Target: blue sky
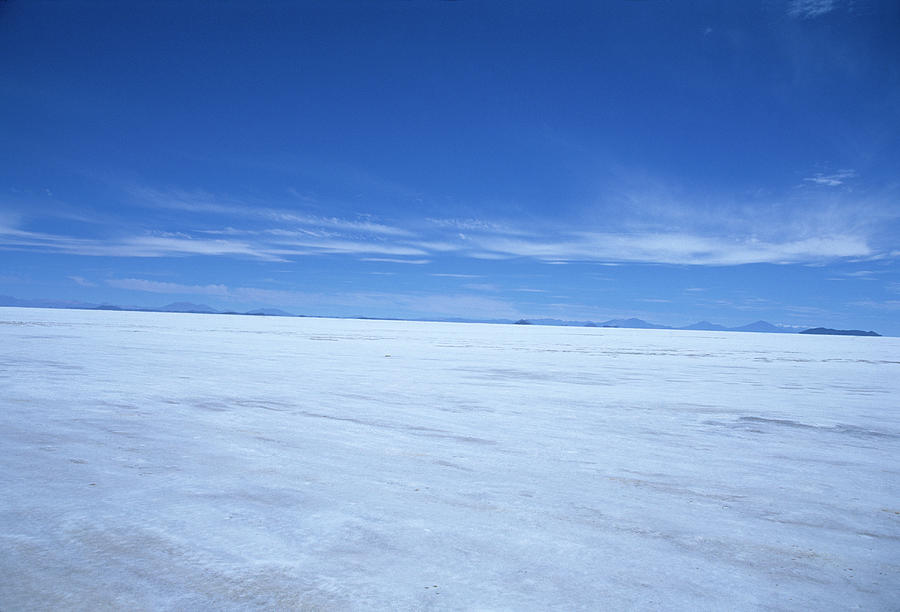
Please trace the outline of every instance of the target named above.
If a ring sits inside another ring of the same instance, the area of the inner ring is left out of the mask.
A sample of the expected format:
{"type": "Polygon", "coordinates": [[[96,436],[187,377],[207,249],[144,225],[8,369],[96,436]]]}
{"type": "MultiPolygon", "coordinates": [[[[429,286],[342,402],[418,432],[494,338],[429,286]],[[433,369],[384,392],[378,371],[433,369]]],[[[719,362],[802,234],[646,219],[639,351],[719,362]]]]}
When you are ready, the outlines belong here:
{"type": "Polygon", "coordinates": [[[0,154],[0,294],[148,306],[188,300],[231,309],[275,307],[302,314],[424,317],[609,319],[631,315],[674,326],[705,319],[732,326],[762,319],[785,326],[855,327],[900,335],[900,9],[896,2],[813,0],[749,3],[637,1],[583,2],[392,1],[274,2],[71,2],[10,0],[0,3],[0,154]]]}

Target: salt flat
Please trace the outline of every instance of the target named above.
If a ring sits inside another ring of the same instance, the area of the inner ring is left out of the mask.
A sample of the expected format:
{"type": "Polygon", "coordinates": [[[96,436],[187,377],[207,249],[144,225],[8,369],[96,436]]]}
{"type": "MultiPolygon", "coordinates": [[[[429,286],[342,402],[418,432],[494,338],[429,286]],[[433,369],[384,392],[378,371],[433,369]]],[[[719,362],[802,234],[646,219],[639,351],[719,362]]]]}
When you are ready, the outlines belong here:
{"type": "Polygon", "coordinates": [[[900,599],[900,339],[403,322],[3,308],[0,317],[0,610],[192,609],[413,610],[727,610],[897,610],[900,599]]]}

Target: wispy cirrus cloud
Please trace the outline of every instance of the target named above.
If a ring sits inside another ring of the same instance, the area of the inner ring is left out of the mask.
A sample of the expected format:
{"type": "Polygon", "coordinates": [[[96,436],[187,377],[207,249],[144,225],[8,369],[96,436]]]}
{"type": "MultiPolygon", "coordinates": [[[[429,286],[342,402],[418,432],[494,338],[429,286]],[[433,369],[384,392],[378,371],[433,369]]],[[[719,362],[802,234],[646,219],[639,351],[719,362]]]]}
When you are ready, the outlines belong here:
{"type": "Polygon", "coordinates": [[[336,255],[352,256],[363,260],[421,264],[432,260],[435,256],[449,254],[459,257],[492,260],[528,258],[547,263],[589,262],[602,263],[647,263],[724,266],[758,263],[806,263],[843,258],[865,258],[874,254],[864,235],[854,233],[818,235],[791,239],[761,239],[754,236],[712,236],[686,232],[613,232],[563,231],[536,237],[515,237],[481,232],[453,245],[449,242],[437,252],[403,240],[343,239],[288,236],[263,232],[233,232],[227,239],[199,237],[188,234],[127,236],[111,239],[81,238],[0,228],[0,248],[52,251],[89,256],[132,257],[174,257],[201,256],[246,258],[283,263],[297,257],[336,255]]]}
{"type": "Polygon", "coordinates": [[[431,226],[442,229],[457,230],[461,232],[456,235],[464,239],[466,234],[462,232],[473,232],[521,236],[536,235],[535,231],[520,227],[514,224],[483,219],[469,218],[428,218],[424,220],[431,226]]]}
{"type": "Polygon", "coordinates": [[[476,241],[484,252],[509,257],[526,257],[553,262],[580,261],[607,261],[699,265],[739,265],[757,263],[797,263],[832,258],[870,255],[871,250],[863,239],[850,236],[830,236],[778,242],[768,242],[752,238],[734,239],[700,236],[682,233],[643,233],[629,234],[586,232],[577,232],[550,241],[528,240],[488,237],[476,241]]]}
{"type": "Polygon", "coordinates": [[[246,218],[314,228],[329,228],[344,232],[357,232],[390,236],[412,236],[411,232],[406,229],[377,222],[367,218],[349,219],[331,216],[323,216],[300,214],[293,210],[271,207],[267,201],[257,198],[225,196],[199,190],[191,191],[175,189],[171,190],[160,190],[144,187],[131,186],[128,190],[136,202],[142,205],[197,213],[246,218]]]}
{"type": "Polygon", "coordinates": [[[840,170],[836,172],[828,174],[822,173],[816,173],[811,177],[803,178],[804,181],[813,183],[818,185],[829,186],[839,186],[843,184],[849,179],[855,178],[857,174],[854,170],[850,169],[846,170],[840,170]]]}
{"type": "Polygon", "coordinates": [[[88,280],[83,277],[75,275],[71,275],[67,277],[77,284],[86,287],[95,287],[98,285],[93,282],[88,280]]]}
{"type": "Polygon", "coordinates": [[[6,226],[0,226],[0,249],[15,250],[30,250],[88,256],[109,257],[175,257],[193,255],[209,255],[242,256],[270,261],[286,261],[275,254],[246,242],[232,240],[208,239],[197,239],[183,234],[173,235],[149,235],[114,238],[88,238],[38,232],[32,232],[6,226]]]}
{"type": "MultiPolygon", "coordinates": [[[[898,217],[886,206],[864,201],[848,201],[854,194],[838,190],[798,190],[787,205],[775,198],[766,202],[751,199],[743,203],[728,198],[692,197],[656,181],[644,182],[633,177],[614,192],[604,194],[605,204],[579,219],[534,221],[463,218],[419,218],[412,216],[389,222],[362,215],[354,219],[310,215],[300,212],[257,205],[253,200],[192,191],[133,188],[128,193],[144,206],[200,213],[158,218],[156,231],[96,238],[29,232],[17,226],[20,218],[0,220],[0,248],[52,251],[89,256],[134,257],[231,257],[283,263],[306,257],[346,256],[362,261],[422,265],[447,257],[484,260],[532,259],[552,266],[584,261],[599,265],[641,263],[709,266],[734,266],[748,264],[816,264],[841,259],[869,259],[884,256],[884,245],[873,246],[872,236],[898,217]]],[[[830,187],[857,175],[852,169],[806,179],[830,187]]]]}
{"type": "Polygon", "coordinates": [[[788,14],[792,17],[804,19],[810,19],[819,17],[835,10],[838,6],[837,0],[792,0],[788,6],[788,14]]]}
{"type": "Polygon", "coordinates": [[[491,283],[467,283],[463,285],[464,288],[480,292],[498,292],[502,289],[498,285],[491,283]]]}
{"type": "Polygon", "coordinates": [[[878,273],[872,270],[860,270],[858,271],[838,273],[838,276],[829,278],[828,280],[838,281],[853,280],[859,280],[874,281],[878,280],[878,273]]]}
{"type": "Polygon", "coordinates": [[[344,254],[373,254],[403,256],[419,256],[426,255],[428,251],[392,242],[378,242],[358,240],[327,240],[305,239],[292,239],[288,240],[280,240],[275,244],[304,247],[321,253],[344,254]]]}
{"type": "Polygon", "coordinates": [[[394,258],[372,257],[365,257],[360,259],[361,261],[404,264],[417,265],[422,265],[431,263],[431,260],[427,259],[406,259],[394,258]]]}
{"type": "MultiPolygon", "coordinates": [[[[108,248],[120,256],[141,257],[156,257],[198,255],[217,256],[243,256],[271,261],[286,261],[272,250],[260,245],[255,245],[249,242],[230,240],[204,240],[186,237],[146,236],[124,238],[118,245],[112,245],[108,248]]],[[[98,254],[106,254],[107,249],[100,244],[98,254]]],[[[82,254],[93,254],[85,250],[82,254]]]]}
{"type": "MultiPolygon", "coordinates": [[[[86,238],[44,233],[30,232],[8,227],[0,227],[0,249],[56,252],[83,256],[148,258],[202,256],[247,258],[273,262],[287,262],[289,257],[312,256],[333,254],[362,255],[422,256],[428,253],[419,248],[383,241],[315,239],[298,239],[273,236],[260,236],[260,232],[231,231],[229,239],[198,237],[185,232],[167,233],[160,235],[123,236],[112,238],[86,238]]],[[[210,232],[195,232],[202,235],[210,232]]]]}

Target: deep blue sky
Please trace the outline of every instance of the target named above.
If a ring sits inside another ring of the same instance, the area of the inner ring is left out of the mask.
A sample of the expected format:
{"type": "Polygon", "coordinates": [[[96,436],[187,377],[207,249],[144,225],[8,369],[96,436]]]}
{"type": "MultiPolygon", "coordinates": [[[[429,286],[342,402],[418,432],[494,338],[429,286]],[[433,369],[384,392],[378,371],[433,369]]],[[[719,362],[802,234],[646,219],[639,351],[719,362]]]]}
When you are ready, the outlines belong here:
{"type": "Polygon", "coordinates": [[[242,310],[266,306],[307,314],[425,317],[608,319],[630,315],[677,326],[704,319],[734,326],[762,318],[786,326],[856,327],[900,335],[900,5],[895,2],[823,0],[688,3],[659,1],[557,2],[417,1],[244,2],[102,2],[11,0],[0,3],[0,293],[23,298],[54,298],[148,306],[183,300],[242,310]]]}

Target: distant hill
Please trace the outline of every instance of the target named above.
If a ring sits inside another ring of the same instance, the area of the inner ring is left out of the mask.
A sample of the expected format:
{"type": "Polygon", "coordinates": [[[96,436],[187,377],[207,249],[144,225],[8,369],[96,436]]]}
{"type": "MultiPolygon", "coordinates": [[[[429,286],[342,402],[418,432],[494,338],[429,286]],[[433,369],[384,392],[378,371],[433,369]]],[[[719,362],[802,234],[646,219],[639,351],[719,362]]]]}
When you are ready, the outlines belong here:
{"type": "Polygon", "coordinates": [[[284,316],[291,317],[296,316],[292,314],[279,309],[271,308],[263,308],[250,311],[243,313],[247,315],[266,316],[284,316]]]}
{"type": "Polygon", "coordinates": [[[708,331],[762,332],[771,333],[785,333],[791,331],[790,330],[776,326],[765,321],[759,321],[738,327],[727,327],[706,321],[702,321],[685,327],[678,328],[674,328],[670,326],[655,324],[636,318],[630,318],[626,319],[614,319],[598,324],[602,327],[611,327],[637,329],[674,329],[708,331]]]}
{"type": "Polygon", "coordinates": [[[541,318],[539,319],[528,319],[529,322],[535,325],[564,326],[585,326],[591,322],[585,321],[577,321],[563,320],[552,318],[541,318]]]}
{"type": "Polygon", "coordinates": [[[606,321],[599,324],[602,327],[612,327],[636,329],[673,329],[669,326],[655,324],[636,318],[629,318],[627,319],[615,319],[606,321]]]}
{"type": "Polygon", "coordinates": [[[176,302],[152,310],[163,312],[191,313],[214,314],[220,312],[205,304],[196,304],[188,302],[176,302]]]}
{"type": "Polygon", "coordinates": [[[680,328],[679,329],[687,330],[710,331],[725,331],[729,329],[723,325],[714,324],[704,320],[691,325],[680,328]]]}
{"type": "Polygon", "coordinates": [[[866,336],[879,337],[882,335],[872,331],[850,330],[839,330],[819,327],[808,329],[798,333],[805,334],[833,335],[850,336],[866,336]]]}
{"type": "MultiPolygon", "coordinates": [[[[474,319],[459,317],[447,317],[445,318],[418,318],[409,320],[422,321],[503,324],[525,324],[547,326],[556,326],[610,328],[746,332],[777,333],[795,333],[794,329],[777,326],[762,320],[738,327],[727,327],[704,320],[684,327],[675,327],[651,323],[638,318],[612,319],[604,322],[563,320],[554,318],[510,319],[474,319]]],[[[304,317],[316,315],[295,315],[276,308],[262,308],[244,312],[238,312],[230,310],[217,310],[207,305],[188,302],[176,302],[156,308],[89,303],[76,301],[45,299],[21,299],[0,294],[0,307],[15,307],[46,308],[158,312],[294,317],[304,317]]],[[[805,330],[798,333],[809,334],[866,336],[881,336],[874,331],[848,330],[837,330],[819,327],[805,330]]],[[[378,317],[369,317],[360,315],[355,317],[337,317],[379,320],[405,320],[396,318],[378,317]]]]}
{"type": "Polygon", "coordinates": [[[741,332],[753,332],[776,333],[789,333],[793,330],[778,327],[767,322],[761,320],[750,324],[738,327],[727,328],[728,331],[741,332]]]}
{"type": "Polygon", "coordinates": [[[99,304],[65,300],[41,299],[21,299],[10,296],[2,295],[0,298],[0,306],[17,307],[46,308],[73,309],[95,309],[99,304]]]}

